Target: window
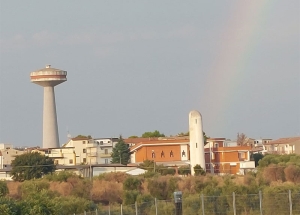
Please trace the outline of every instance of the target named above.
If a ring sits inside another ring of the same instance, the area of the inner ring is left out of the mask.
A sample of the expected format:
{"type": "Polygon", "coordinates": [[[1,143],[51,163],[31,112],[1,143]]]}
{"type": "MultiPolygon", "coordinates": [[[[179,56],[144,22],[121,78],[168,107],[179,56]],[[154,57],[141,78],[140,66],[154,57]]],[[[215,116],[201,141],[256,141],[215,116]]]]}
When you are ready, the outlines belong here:
{"type": "Polygon", "coordinates": [[[184,150],[182,152],[182,157],[186,157],[186,154],[184,150]]]}
{"type": "Polygon", "coordinates": [[[196,149],[197,147],[197,142],[196,144],[196,149]]]}
{"type": "Polygon", "coordinates": [[[172,150],[170,152],[170,157],[174,157],[172,150]]]}
{"type": "Polygon", "coordinates": [[[86,149],[83,149],[83,153],[86,153],[86,149]]]}
{"type": "Polygon", "coordinates": [[[153,149],[152,151],[152,155],[151,153],[153,159],[154,157],[155,159],[155,153],[153,149]]]}
{"type": "Polygon", "coordinates": [[[241,159],[245,159],[245,153],[243,152],[239,152],[239,158],[241,159]]]}
{"type": "Polygon", "coordinates": [[[85,144],[85,141],[83,141],[83,144],[85,144]]]}
{"type": "Polygon", "coordinates": [[[105,164],[108,164],[108,159],[105,159],[105,164]]]}
{"type": "Polygon", "coordinates": [[[86,163],[86,158],[83,158],[83,163],[86,163]]]}
{"type": "Polygon", "coordinates": [[[73,164],[73,159],[70,159],[69,162],[69,164],[73,164]]]}
{"type": "Polygon", "coordinates": [[[161,158],[165,157],[163,150],[161,153],[161,158]]]}
{"type": "Polygon", "coordinates": [[[105,149],[105,154],[108,154],[108,149],[105,149]]]}
{"type": "Polygon", "coordinates": [[[195,124],[197,124],[197,119],[195,119],[195,124]]]}
{"type": "Polygon", "coordinates": [[[218,148],[218,143],[215,143],[215,148],[218,148]]]}

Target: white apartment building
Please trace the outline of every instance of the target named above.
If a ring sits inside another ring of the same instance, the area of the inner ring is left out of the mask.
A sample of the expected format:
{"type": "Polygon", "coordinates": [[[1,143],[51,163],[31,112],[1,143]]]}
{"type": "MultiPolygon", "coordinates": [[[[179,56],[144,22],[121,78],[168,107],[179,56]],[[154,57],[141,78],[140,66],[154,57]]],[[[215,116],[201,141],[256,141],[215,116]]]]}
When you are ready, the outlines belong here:
{"type": "Polygon", "coordinates": [[[112,150],[114,146],[117,142],[119,138],[99,138],[93,139],[85,138],[79,137],[81,138],[72,138],[65,144],[60,148],[50,148],[42,149],[40,148],[32,150],[32,152],[36,151],[54,159],[55,164],[60,165],[73,165],[96,164],[107,164],[111,163],[112,158],[111,157],[112,150]]]}

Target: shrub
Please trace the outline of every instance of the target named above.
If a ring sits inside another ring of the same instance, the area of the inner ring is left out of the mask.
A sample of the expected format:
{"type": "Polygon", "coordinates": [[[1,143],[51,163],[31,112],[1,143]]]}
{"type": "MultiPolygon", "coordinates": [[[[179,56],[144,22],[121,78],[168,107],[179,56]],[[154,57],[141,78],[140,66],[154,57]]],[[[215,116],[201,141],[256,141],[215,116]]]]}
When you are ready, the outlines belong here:
{"type": "Polygon", "coordinates": [[[123,183],[129,175],[123,172],[113,172],[109,173],[105,173],[101,174],[97,177],[95,178],[99,180],[111,181],[119,183],[123,183]]]}
{"type": "Polygon", "coordinates": [[[0,181],[0,197],[6,196],[9,192],[7,185],[8,184],[4,181],[0,181]]]}
{"type": "Polygon", "coordinates": [[[131,177],[126,178],[123,184],[123,189],[126,190],[141,190],[141,186],[142,184],[141,180],[136,177],[129,176],[131,177]]]}
{"type": "Polygon", "coordinates": [[[288,181],[296,183],[300,183],[300,166],[292,165],[288,165],[284,170],[285,176],[288,181]]]}
{"type": "Polygon", "coordinates": [[[111,181],[98,180],[94,180],[93,183],[93,187],[91,191],[92,200],[97,203],[101,202],[102,203],[106,204],[113,203],[121,203],[122,201],[122,197],[123,193],[122,188],[122,184],[111,181]]]}
{"type": "Polygon", "coordinates": [[[186,175],[186,176],[191,174],[191,170],[189,165],[183,165],[185,166],[180,166],[178,169],[178,174],[181,175],[186,175]]]}
{"type": "Polygon", "coordinates": [[[67,182],[67,179],[71,177],[81,177],[77,175],[73,172],[69,171],[58,171],[60,172],[56,172],[49,174],[47,174],[44,178],[50,181],[67,182]]]}
{"type": "Polygon", "coordinates": [[[203,168],[198,164],[194,166],[194,168],[195,176],[204,175],[207,173],[203,170],[203,168]]]}
{"type": "Polygon", "coordinates": [[[33,193],[40,192],[44,190],[48,190],[50,186],[49,182],[42,180],[29,180],[31,181],[26,181],[22,183],[19,187],[19,193],[21,194],[22,198],[26,198],[26,197],[31,195],[33,193]]]}
{"type": "Polygon", "coordinates": [[[139,192],[135,190],[131,190],[129,191],[125,191],[123,194],[123,203],[124,205],[135,204],[135,203],[137,199],[138,194],[139,196],[139,192]]]}

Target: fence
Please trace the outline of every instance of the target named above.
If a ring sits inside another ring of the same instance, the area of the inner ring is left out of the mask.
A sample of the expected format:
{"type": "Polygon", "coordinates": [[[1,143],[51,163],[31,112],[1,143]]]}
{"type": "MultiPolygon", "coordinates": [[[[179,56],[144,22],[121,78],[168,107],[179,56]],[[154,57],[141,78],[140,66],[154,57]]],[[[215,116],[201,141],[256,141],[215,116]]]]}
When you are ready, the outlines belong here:
{"type": "MultiPolygon", "coordinates": [[[[214,196],[208,196],[200,195],[183,197],[182,206],[182,215],[300,215],[300,193],[293,193],[290,191],[286,193],[269,193],[263,194],[260,192],[257,194],[238,195],[232,192],[232,195],[214,196]]],[[[95,211],[86,212],[79,214],[73,214],[76,215],[171,215],[175,214],[175,206],[173,200],[159,200],[155,199],[152,201],[141,203],[136,203],[132,205],[116,205],[102,206],[95,211]]]]}

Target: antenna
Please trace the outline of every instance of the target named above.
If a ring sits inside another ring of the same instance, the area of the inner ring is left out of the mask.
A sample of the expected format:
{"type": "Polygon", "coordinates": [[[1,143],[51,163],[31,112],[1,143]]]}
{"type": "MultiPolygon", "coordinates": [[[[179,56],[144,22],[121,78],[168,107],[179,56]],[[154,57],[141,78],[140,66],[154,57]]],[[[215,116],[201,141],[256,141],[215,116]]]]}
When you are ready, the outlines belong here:
{"type": "Polygon", "coordinates": [[[67,128],[67,138],[69,141],[72,137],[70,133],[69,132],[68,125],[67,128]]]}

